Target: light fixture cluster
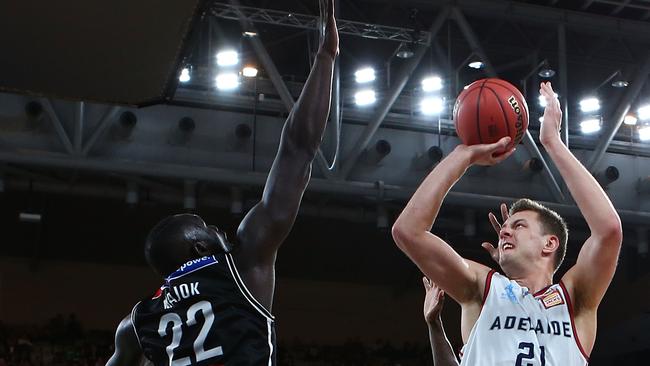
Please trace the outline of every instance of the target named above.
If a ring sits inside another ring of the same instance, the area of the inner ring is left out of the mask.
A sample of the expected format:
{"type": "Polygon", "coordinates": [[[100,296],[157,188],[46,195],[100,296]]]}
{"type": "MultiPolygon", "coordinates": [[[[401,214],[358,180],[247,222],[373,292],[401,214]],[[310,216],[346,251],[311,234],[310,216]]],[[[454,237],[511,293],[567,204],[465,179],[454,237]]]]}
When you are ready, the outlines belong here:
{"type": "MultiPolygon", "coordinates": [[[[240,84],[240,73],[238,69],[240,62],[240,53],[232,49],[224,49],[226,50],[219,51],[216,56],[216,61],[218,68],[218,72],[215,81],[217,89],[227,91],[236,89],[240,84]]],[[[248,78],[252,78],[256,77],[258,73],[258,69],[252,66],[245,66],[241,71],[241,75],[248,78]]],[[[179,82],[186,83],[190,81],[192,71],[191,67],[186,67],[181,70],[179,78],[179,82]]]]}
{"type": "Polygon", "coordinates": [[[376,80],[376,72],[374,68],[370,67],[364,67],[357,70],[354,75],[356,84],[360,86],[354,95],[355,103],[358,106],[365,107],[376,103],[377,97],[373,85],[376,80]]]}
{"type": "Polygon", "coordinates": [[[424,95],[422,100],[420,103],[420,110],[422,114],[430,116],[435,115],[439,115],[444,109],[444,99],[437,93],[443,89],[443,82],[440,76],[434,75],[429,75],[423,79],[421,85],[424,95]]]}

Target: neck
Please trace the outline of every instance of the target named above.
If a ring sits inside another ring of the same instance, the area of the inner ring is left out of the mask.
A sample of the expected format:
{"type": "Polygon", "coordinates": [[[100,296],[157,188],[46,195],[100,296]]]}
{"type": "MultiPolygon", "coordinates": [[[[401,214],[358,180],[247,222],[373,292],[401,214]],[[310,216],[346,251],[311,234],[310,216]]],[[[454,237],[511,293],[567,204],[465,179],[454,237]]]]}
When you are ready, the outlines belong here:
{"type": "Polygon", "coordinates": [[[529,275],[524,277],[510,277],[510,279],[516,281],[520,286],[528,288],[529,291],[534,294],[552,284],[552,275],[544,274],[542,275],[538,274],[533,275],[529,275]]]}
{"type": "Polygon", "coordinates": [[[545,268],[532,265],[525,269],[523,267],[519,270],[506,270],[504,267],[504,272],[509,279],[517,282],[520,286],[525,287],[533,294],[545,288],[553,283],[553,273],[548,271],[545,268]]]}

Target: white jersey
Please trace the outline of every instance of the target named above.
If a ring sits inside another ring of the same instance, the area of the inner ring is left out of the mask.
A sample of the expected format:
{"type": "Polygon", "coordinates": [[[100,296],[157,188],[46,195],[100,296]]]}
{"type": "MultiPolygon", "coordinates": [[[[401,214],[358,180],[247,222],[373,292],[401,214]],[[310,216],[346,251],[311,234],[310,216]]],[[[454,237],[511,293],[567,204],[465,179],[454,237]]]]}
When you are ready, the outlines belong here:
{"type": "Polygon", "coordinates": [[[577,336],[572,315],[572,303],[563,283],[552,285],[534,294],[530,293],[528,289],[500,274],[492,271],[487,275],[483,306],[479,316],[471,331],[468,342],[464,348],[461,366],[583,366],[588,364],[588,357],[584,351],[577,336]]]}

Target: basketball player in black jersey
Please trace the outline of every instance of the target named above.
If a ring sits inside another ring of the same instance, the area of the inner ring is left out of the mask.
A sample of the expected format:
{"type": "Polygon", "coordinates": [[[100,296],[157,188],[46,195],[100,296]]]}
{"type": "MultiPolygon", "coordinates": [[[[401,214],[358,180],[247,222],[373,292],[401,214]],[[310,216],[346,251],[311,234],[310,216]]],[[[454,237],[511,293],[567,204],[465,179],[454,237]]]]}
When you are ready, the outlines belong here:
{"type": "Polygon", "coordinates": [[[274,265],[278,249],[290,231],[298,211],[302,196],[310,178],[312,162],[320,145],[330,108],[333,71],[339,41],[334,14],[334,0],[323,0],[327,15],[325,33],[313,67],[301,95],[290,114],[283,129],[279,149],[269,174],[261,200],[248,213],[239,226],[233,242],[228,240],[225,233],[213,226],[208,226],[199,216],[184,214],[165,218],[150,231],[145,244],[145,256],[152,268],[164,278],[164,284],[157,292],[137,304],[118,326],[115,339],[115,352],[107,365],[137,365],[146,360],[156,365],[182,365],[276,366],[275,331],[274,320],[271,314],[275,280],[274,265]]]}

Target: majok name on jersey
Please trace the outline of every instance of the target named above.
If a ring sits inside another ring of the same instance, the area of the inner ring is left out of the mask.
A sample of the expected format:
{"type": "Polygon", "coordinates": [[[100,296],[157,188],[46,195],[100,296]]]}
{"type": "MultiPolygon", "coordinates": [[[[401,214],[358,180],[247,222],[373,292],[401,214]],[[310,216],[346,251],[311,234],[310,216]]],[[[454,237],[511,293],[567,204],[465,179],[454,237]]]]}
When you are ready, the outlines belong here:
{"type": "Polygon", "coordinates": [[[558,336],[562,336],[570,338],[573,336],[570,322],[550,321],[551,322],[540,320],[542,319],[533,320],[529,317],[505,316],[506,317],[497,316],[492,323],[489,329],[490,331],[505,330],[515,330],[528,332],[533,331],[539,334],[545,334],[558,336]]]}
{"type": "Polygon", "coordinates": [[[168,309],[172,308],[174,304],[182,300],[183,299],[187,299],[200,294],[199,287],[199,282],[193,282],[189,283],[185,283],[169,287],[165,289],[168,291],[163,291],[164,295],[163,303],[164,309],[168,309]]]}

